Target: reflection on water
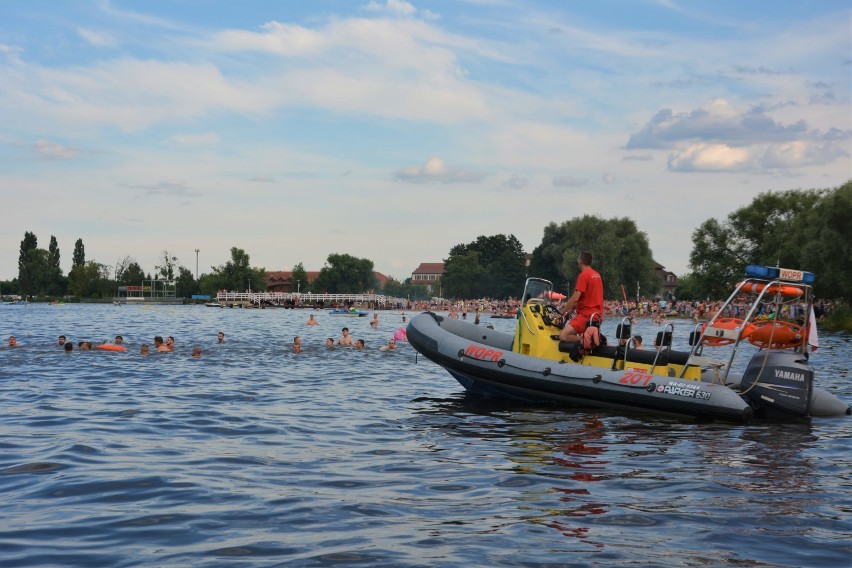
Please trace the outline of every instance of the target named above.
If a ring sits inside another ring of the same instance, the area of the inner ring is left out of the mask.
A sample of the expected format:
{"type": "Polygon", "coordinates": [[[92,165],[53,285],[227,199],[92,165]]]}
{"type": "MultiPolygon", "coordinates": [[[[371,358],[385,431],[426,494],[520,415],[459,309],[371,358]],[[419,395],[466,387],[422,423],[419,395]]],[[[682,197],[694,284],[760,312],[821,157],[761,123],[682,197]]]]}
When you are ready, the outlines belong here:
{"type": "MultiPolygon", "coordinates": [[[[838,566],[847,561],[852,479],[848,462],[851,422],[847,417],[794,424],[717,425],[498,401],[469,396],[444,370],[416,356],[408,345],[387,354],[377,351],[401,324],[401,313],[381,313],[379,330],[371,330],[368,317],[341,321],[318,312],[319,327],[306,328],[307,312],[276,310],[216,310],[199,307],[156,309],[103,306],[27,307],[16,312],[0,311],[0,332],[15,333],[25,348],[0,351],[0,550],[4,566],[69,565],[338,565],[415,566],[675,565],[838,566]],[[147,357],[129,353],[60,353],[53,343],[60,332],[78,339],[109,338],[120,332],[133,348],[157,334],[177,337],[178,353],[147,357]],[[343,324],[367,341],[367,352],[324,348],[324,337],[338,337],[343,324]],[[289,352],[294,335],[302,335],[305,353],[289,352]],[[188,357],[194,343],[204,348],[201,360],[188,357]],[[228,334],[224,345],[213,343],[220,328],[228,334]]],[[[831,372],[822,385],[852,400],[847,378],[850,346],[846,338],[825,337],[815,362],[831,372]]],[[[512,320],[493,320],[499,329],[510,329],[512,320]]]]}

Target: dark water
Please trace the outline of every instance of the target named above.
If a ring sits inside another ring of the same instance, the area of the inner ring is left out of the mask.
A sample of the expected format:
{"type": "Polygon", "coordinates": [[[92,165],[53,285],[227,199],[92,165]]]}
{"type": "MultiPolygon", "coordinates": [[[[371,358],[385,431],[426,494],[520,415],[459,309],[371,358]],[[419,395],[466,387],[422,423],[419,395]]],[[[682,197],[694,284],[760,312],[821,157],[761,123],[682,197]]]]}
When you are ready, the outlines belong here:
{"type": "MultiPolygon", "coordinates": [[[[852,555],[852,417],[821,419],[799,424],[718,425],[576,410],[497,404],[468,397],[446,372],[416,355],[407,343],[394,353],[377,351],[401,324],[401,313],[381,313],[379,330],[371,330],[367,318],[343,318],[318,312],[319,327],[305,327],[308,312],[181,307],[47,306],[0,306],[1,338],[15,333],[23,348],[0,348],[0,566],[269,566],[849,566],[852,555]],[[60,332],[73,340],[103,341],[122,333],[131,351],[63,354],[54,344],[60,332]],[[321,346],[325,336],[338,337],[343,324],[368,341],[367,352],[321,346]],[[137,348],[156,334],[176,336],[178,352],[141,358],[137,348]],[[297,333],[305,339],[305,353],[292,355],[288,348],[297,333]],[[201,360],[188,356],[196,343],[205,349],[201,360]],[[214,345],[219,329],[227,334],[226,344],[214,345]]],[[[815,358],[820,384],[851,402],[849,336],[821,336],[822,347],[815,358]]],[[[638,330],[650,338],[658,328],[643,323],[638,330]]],[[[508,330],[513,320],[486,320],[508,330]]],[[[688,324],[678,324],[675,336],[688,334],[688,324]]]]}

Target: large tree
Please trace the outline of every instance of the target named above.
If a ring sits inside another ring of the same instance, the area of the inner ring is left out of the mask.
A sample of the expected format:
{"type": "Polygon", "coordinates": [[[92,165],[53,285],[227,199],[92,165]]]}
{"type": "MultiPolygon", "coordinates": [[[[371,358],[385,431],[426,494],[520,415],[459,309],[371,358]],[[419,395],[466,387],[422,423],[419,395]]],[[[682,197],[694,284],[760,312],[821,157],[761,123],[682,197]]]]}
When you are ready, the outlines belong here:
{"type": "Polygon", "coordinates": [[[852,181],[832,190],[795,190],[761,193],[750,204],[731,213],[725,220],[709,219],[700,225],[692,235],[693,249],[690,255],[690,263],[695,289],[712,297],[725,297],[737,281],[743,278],[745,266],[749,264],[776,266],[812,271],[817,274],[815,289],[818,295],[836,299],[849,299],[852,295],[850,280],[852,269],[849,262],[852,238],[852,224],[848,221],[852,213],[852,181]]]}
{"type": "Polygon", "coordinates": [[[196,280],[193,272],[185,266],[180,266],[175,281],[175,291],[177,297],[191,297],[195,292],[197,288],[196,280]]]}
{"type": "Polygon", "coordinates": [[[451,253],[445,264],[445,274],[441,277],[440,294],[445,297],[471,299],[485,297],[482,284],[485,277],[486,270],[482,265],[479,252],[471,251],[463,254],[451,253]]]}
{"type": "Polygon", "coordinates": [[[293,268],[291,272],[291,291],[295,291],[299,292],[303,289],[308,290],[308,276],[306,271],[302,262],[298,262],[293,268]]]}
{"type": "Polygon", "coordinates": [[[73,255],[72,260],[72,268],[84,265],[86,261],[85,258],[85,251],[83,243],[82,238],[78,238],[75,243],[73,255]]]}
{"type": "Polygon", "coordinates": [[[802,268],[816,273],[817,277],[815,287],[817,293],[824,297],[841,300],[848,302],[852,301],[852,220],[852,180],[825,195],[813,208],[802,215],[799,230],[795,236],[800,244],[799,263],[802,268]]]}
{"type": "Polygon", "coordinates": [[[577,259],[581,251],[590,251],[593,256],[593,267],[600,273],[604,283],[605,298],[622,298],[621,284],[633,288],[637,283],[649,296],[658,291],[660,284],[654,272],[655,265],[646,234],[638,230],[634,221],[628,218],[603,219],[597,216],[586,215],[559,224],[551,223],[545,227],[542,242],[534,251],[530,269],[531,275],[547,278],[561,291],[570,292],[579,273],[577,259]]]}
{"type": "Polygon", "coordinates": [[[146,277],[144,271],[138,263],[134,260],[127,264],[121,274],[119,283],[123,285],[138,286],[142,285],[146,277]]]}
{"type": "Polygon", "coordinates": [[[51,235],[48,252],[47,275],[47,292],[52,295],[60,295],[64,294],[67,283],[62,273],[60,262],[60,252],[57,240],[55,236],[51,235]]]}
{"type": "Polygon", "coordinates": [[[35,234],[27,231],[23,239],[20,244],[20,249],[18,265],[18,282],[22,294],[29,295],[35,293],[35,281],[39,276],[34,272],[37,268],[33,263],[32,251],[37,250],[37,238],[35,234]]]}
{"type": "Polygon", "coordinates": [[[69,272],[68,281],[69,292],[74,295],[82,298],[101,297],[108,297],[112,295],[111,267],[102,264],[95,261],[87,261],[82,265],[76,266],[69,272]]]}
{"type": "Polygon", "coordinates": [[[261,267],[251,267],[249,254],[237,247],[231,247],[231,259],[223,265],[212,268],[213,272],[210,279],[204,280],[206,289],[212,290],[211,284],[215,284],[216,289],[220,289],[238,291],[242,290],[265,291],[267,286],[266,281],[266,270],[261,267]]]}
{"type": "Polygon", "coordinates": [[[453,246],[445,262],[445,273],[441,281],[444,294],[451,297],[466,298],[484,297],[503,298],[521,295],[525,276],[525,255],[521,244],[514,235],[499,234],[491,236],[479,236],[474,242],[453,246]],[[472,264],[475,260],[480,269],[475,269],[472,264]]]}
{"type": "Polygon", "coordinates": [[[155,266],[155,269],[160,277],[164,280],[169,281],[174,281],[177,265],[177,257],[172,253],[166,250],[162,250],[160,264],[155,266]]]}
{"type": "Polygon", "coordinates": [[[374,273],[374,265],[371,260],[359,258],[346,254],[331,253],[327,258],[326,264],[322,267],[318,276],[312,285],[313,291],[319,293],[362,293],[378,288],[378,283],[374,273]]]}

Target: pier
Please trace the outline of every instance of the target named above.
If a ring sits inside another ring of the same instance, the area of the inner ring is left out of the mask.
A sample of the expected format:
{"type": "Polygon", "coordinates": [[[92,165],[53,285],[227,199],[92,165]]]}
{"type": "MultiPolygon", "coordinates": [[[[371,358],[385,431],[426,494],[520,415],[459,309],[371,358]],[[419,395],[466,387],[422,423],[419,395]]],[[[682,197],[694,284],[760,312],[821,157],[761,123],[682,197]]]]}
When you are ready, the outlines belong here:
{"type": "Polygon", "coordinates": [[[409,303],[407,299],[375,294],[326,294],[304,293],[264,292],[242,292],[220,291],[216,293],[216,301],[223,305],[236,306],[271,306],[290,307],[317,306],[332,307],[345,304],[379,309],[403,308],[409,303]]]}

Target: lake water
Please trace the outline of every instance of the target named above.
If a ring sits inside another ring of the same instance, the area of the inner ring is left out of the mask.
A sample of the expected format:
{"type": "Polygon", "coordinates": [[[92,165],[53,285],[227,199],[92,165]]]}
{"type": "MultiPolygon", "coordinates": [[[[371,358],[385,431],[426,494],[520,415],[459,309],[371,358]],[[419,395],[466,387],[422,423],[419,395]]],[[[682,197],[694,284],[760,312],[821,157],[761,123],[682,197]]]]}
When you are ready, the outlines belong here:
{"type": "MultiPolygon", "coordinates": [[[[852,416],[795,424],[701,424],[660,418],[490,402],[468,396],[451,376],[404,344],[392,353],[377,350],[402,324],[401,312],[380,312],[378,331],[370,328],[369,319],[331,316],[319,311],[217,309],[195,306],[28,305],[0,307],[0,338],[14,333],[23,347],[0,351],[0,566],[722,566],[849,566],[852,555],[852,416]],[[98,342],[124,335],[129,352],[62,352],[55,344],[57,335],[98,342]],[[338,338],[344,324],[367,342],[367,351],[323,347],[324,337],[338,338]],[[176,336],[177,352],[141,357],[137,350],[155,335],[176,336]],[[304,338],[304,353],[288,352],[295,334],[304,338]],[[204,348],[201,360],[189,357],[193,344],[204,348]],[[315,313],[320,325],[306,327],[308,313],[315,313]],[[228,334],[223,345],[214,344],[219,329],[228,334]]],[[[813,358],[819,384],[851,402],[849,335],[821,335],[821,348],[813,358]]],[[[643,322],[635,328],[649,341],[659,328],[643,322]]],[[[690,323],[676,322],[676,340],[689,334],[690,323]]],[[[510,330],[515,321],[483,319],[501,329],[510,330]]]]}

